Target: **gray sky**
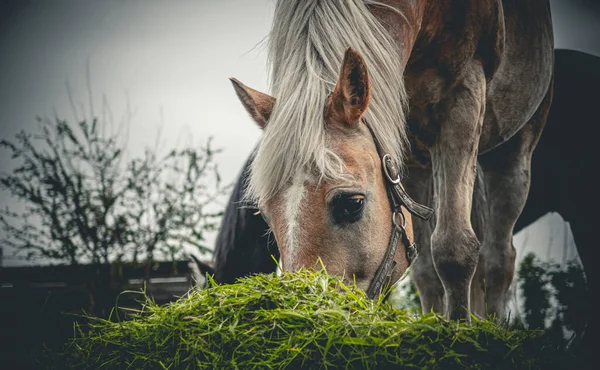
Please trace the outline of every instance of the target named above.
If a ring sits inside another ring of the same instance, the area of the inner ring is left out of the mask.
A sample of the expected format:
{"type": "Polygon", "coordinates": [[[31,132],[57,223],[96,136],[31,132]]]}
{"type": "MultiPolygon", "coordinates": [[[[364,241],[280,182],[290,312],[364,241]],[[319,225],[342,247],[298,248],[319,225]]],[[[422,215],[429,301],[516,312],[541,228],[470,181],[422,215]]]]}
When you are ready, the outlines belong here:
{"type": "MultiPolygon", "coordinates": [[[[117,122],[127,113],[126,102],[130,102],[134,114],[130,124],[129,150],[132,156],[153,144],[162,125],[160,137],[164,148],[170,148],[180,143],[199,143],[213,135],[215,145],[225,150],[218,158],[224,181],[233,181],[260,134],[259,130],[248,117],[238,101],[228,80],[231,75],[257,89],[267,92],[266,55],[263,40],[268,35],[273,9],[273,0],[228,0],[166,1],[132,0],[124,1],[44,0],[0,0],[0,138],[11,138],[20,129],[35,130],[35,115],[52,117],[56,111],[61,118],[73,119],[74,114],[68,99],[66,84],[70,86],[77,108],[77,119],[91,116],[86,83],[86,63],[89,63],[94,114],[99,115],[104,95],[117,122]]],[[[592,0],[551,0],[557,46],[600,55],[600,29],[599,2],[592,0]]],[[[9,169],[10,165],[3,151],[0,155],[0,172],[9,169]]],[[[5,194],[0,194],[0,204],[11,204],[5,194]]]]}
{"type": "Polygon", "coordinates": [[[161,108],[164,118],[162,137],[167,147],[174,145],[181,136],[199,141],[214,135],[216,144],[224,149],[221,160],[225,180],[232,180],[259,135],[259,130],[248,120],[231,87],[228,77],[235,76],[260,89],[266,89],[266,65],[263,47],[252,50],[268,33],[272,10],[267,1],[230,0],[226,1],[179,1],[179,7],[168,1],[60,1],[30,1],[28,5],[15,10],[0,34],[0,137],[9,137],[21,129],[34,129],[34,115],[53,115],[54,109],[63,118],[73,118],[65,85],[69,82],[77,106],[83,104],[89,117],[89,108],[85,77],[86,62],[89,61],[95,113],[99,113],[104,93],[117,120],[125,115],[127,95],[135,114],[131,123],[130,149],[134,153],[153,143],[161,122],[161,108]]]}

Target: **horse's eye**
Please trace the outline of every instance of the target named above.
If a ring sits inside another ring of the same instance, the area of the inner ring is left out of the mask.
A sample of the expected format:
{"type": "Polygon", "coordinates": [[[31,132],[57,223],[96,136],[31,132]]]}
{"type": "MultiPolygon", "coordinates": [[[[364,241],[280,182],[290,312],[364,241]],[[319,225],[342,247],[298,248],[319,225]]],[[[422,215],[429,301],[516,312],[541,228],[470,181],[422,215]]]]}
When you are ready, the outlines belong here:
{"type": "Polygon", "coordinates": [[[340,194],[334,198],[331,204],[331,210],[334,223],[342,225],[357,222],[362,217],[365,199],[364,195],[360,194],[340,194]]]}

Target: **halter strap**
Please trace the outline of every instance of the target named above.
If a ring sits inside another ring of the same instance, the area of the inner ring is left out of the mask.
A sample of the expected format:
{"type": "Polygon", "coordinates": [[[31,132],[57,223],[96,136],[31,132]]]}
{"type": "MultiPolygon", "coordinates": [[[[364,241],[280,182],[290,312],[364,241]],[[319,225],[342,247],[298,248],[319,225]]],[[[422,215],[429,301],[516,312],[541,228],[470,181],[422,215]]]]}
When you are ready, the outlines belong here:
{"type": "Polygon", "coordinates": [[[403,188],[400,183],[400,172],[395,160],[388,154],[383,152],[382,146],[373,132],[370,126],[367,124],[373,138],[382,163],[382,170],[386,183],[386,188],[392,209],[392,231],[388,247],[381,264],[378,269],[369,287],[366,292],[367,298],[374,299],[381,292],[383,287],[391,282],[392,273],[396,263],[394,259],[398,246],[398,242],[401,240],[406,249],[406,256],[409,267],[418,256],[417,246],[410,241],[405,228],[406,224],[406,219],[402,210],[402,206],[407,209],[410,213],[424,220],[429,219],[433,213],[433,209],[418,203],[411,198],[403,188]],[[399,215],[402,219],[402,223],[398,223],[399,215]]]}

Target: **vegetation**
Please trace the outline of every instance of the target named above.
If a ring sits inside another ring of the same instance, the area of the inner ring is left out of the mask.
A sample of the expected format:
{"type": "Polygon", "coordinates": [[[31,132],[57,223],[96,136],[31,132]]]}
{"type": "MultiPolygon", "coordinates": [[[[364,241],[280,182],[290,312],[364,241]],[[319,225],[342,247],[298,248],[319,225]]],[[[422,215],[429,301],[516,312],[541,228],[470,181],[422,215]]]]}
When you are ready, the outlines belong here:
{"type": "Polygon", "coordinates": [[[581,265],[573,261],[564,266],[554,263],[547,263],[541,261],[531,253],[525,256],[519,267],[517,284],[523,295],[524,304],[523,323],[530,328],[548,329],[557,340],[564,338],[566,333],[569,339],[573,338],[577,341],[581,339],[585,331],[586,323],[590,318],[588,314],[590,310],[585,275],[581,265]]]}
{"type": "Polygon", "coordinates": [[[217,151],[212,148],[209,140],[205,146],[173,150],[161,158],[154,150],[146,150],[142,157],[127,160],[125,156],[125,144],[118,134],[106,134],[106,128],[100,126],[97,120],[80,122],[76,125],[57,119],[53,121],[38,119],[42,131],[37,133],[19,132],[14,141],[2,140],[0,146],[8,150],[15,165],[11,173],[0,175],[0,189],[7,191],[25,208],[21,213],[9,208],[0,211],[0,223],[3,233],[2,244],[26,254],[29,259],[44,257],[74,265],[85,263],[106,263],[128,260],[137,261],[141,259],[153,261],[158,253],[173,260],[181,257],[185,244],[196,247],[203,253],[211,250],[204,244],[205,232],[216,228],[222,212],[213,202],[229,188],[222,186],[214,158],[217,151]]]}
{"type": "Polygon", "coordinates": [[[227,192],[228,187],[221,184],[215,157],[218,151],[213,148],[210,140],[204,145],[173,150],[162,156],[152,149],[145,150],[142,156],[127,159],[125,134],[109,133],[108,128],[97,121],[82,121],[75,125],[63,120],[38,120],[41,129],[35,133],[21,131],[13,141],[6,140],[0,141],[0,147],[10,152],[14,168],[8,173],[0,174],[0,189],[9,193],[14,200],[11,207],[0,209],[0,243],[32,259],[46,258],[73,266],[92,264],[91,274],[77,277],[89,294],[89,302],[83,306],[91,314],[106,317],[126,282],[123,273],[123,264],[129,262],[145,264],[145,280],[150,278],[153,263],[158,259],[175,261],[183,257],[186,247],[194,248],[201,253],[212,252],[205,242],[205,234],[218,226],[223,209],[216,202],[219,196],[227,192]]]}
{"type": "MultiPolygon", "coordinates": [[[[436,315],[420,315],[419,297],[412,284],[405,284],[401,311],[384,302],[367,300],[363,293],[325,274],[305,271],[281,276],[259,275],[244,279],[233,285],[211,285],[207,290],[190,292],[186,297],[166,306],[158,306],[146,297],[142,309],[125,318],[117,315],[118,310],[105,320],[122,286],[113,279],[123,261],[146,261],[148,266],[158,257],[179,259],[186,245],[206,252],[205,233],[215,228],[222,213],[214,201],[228,189],[221,184],[210,141],[203,147],[174,150],[161,157],[154,150],[146,150],[141,157],[126,159],[124,144],[115,133],[107,136],[96,120],[75,125],[62,120],[39,120],[41,133],[18,133],[14,141],[1,141],[0,146],[9,151],[15,166],[10,174],[0,174],[0,189],[7,191],[25,206],[22,211],[8,208],[0,210],[1,242],[26,254],[28,258],[46,257],[76,265],[90,263],[107,266],[84,280],[91,301],[83,304],[96,318],[88,318],[89,325],[77,326],[75,336],[60,356],[49,354],[53,364],[61,368],[344,368],[561,368],[569,358],[563,351],[565,331],[580,338],[585,328],[587,317],[575,302],[585,302],[585,279],[579,265],[562,266],[540,262],[528,255],[519,267],[518,284],[525,298],[523,321],[531,331],[474,319],[473,325],[449,322],[436,315]]],[[[42,311],[48,311],[46,297],[42,311]]]]}
{"type": "Polygon", "coordinates": [[[566,359],[563,350],[554,344],[539,330],[522,330],[475,319],[471,325],[448,321],[436,315],[417,315],[395,309],[386,302],[368,300],[362,291],[322,272],[302,271],[298,273],[285,273],[279,277],[272,275],[258,275],[243,279],[232,285],[218,285],[211,283],[208,289],[193,292],[171,304],[159,306],[149,301],[129,321],[92,319],[88,328],[77,328],[77,336],[66,348],[59,362],[58,368],[140,369],[287,368],[414,368],[435,369],[464,368],[511,368],[558,368],[566,359]]]}

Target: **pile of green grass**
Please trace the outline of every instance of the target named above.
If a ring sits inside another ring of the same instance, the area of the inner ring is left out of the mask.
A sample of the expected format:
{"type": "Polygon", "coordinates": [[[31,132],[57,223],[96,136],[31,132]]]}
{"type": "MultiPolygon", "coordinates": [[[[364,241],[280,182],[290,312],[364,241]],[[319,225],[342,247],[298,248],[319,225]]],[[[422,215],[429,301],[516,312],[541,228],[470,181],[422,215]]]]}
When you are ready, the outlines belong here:
{"type": "Polygon", "coordinates": [[[281,276],[259,275],[240,280],[237,284],[220,286],[212,283],[208,289],[191,292],[185,297],[167,306],[158,306],[149,301],[130,319],[121,322],[93,319],[85,331],[80,329],[63,354],[61,367],[93,369],[222,369],[283,368],[304,369],[349,368],[366,369],[397,368],[438,369],[461,368],[504,369],[557,368],[565,359],[564,351],[551,343],[542,332],[511,328],[488,321],[474,319],[472,324],[450,322],[434,314],[420,315],[398,310],[383,302],[368,300],[361,290],[344,285],[339,279],[322,272],[302,271],[298,273],[285,273],[281,276]]]}

